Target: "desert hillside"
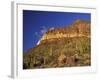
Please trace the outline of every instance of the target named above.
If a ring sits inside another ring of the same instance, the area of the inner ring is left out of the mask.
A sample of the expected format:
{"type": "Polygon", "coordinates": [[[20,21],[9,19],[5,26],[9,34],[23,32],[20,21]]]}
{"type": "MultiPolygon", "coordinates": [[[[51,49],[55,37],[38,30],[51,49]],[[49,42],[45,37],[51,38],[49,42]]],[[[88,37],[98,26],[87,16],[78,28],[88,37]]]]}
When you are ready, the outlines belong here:
{"type": "Polygon", "coordinates": [[[84,66],[90,66],[91,64],[91,39],[90,35],[91,31],[90,22],[82,20],[76,20],[74,23],[69,26],[66,26],[62,28],[63,27],[59,28],[51,29],[46,32],[39,41],[37,45],[33,48],[29,49],[25,54],[24,52],[23,59],[23,67],[24,69],[41,68],[46,68],[63,67],[67,67],[84,66]]]}

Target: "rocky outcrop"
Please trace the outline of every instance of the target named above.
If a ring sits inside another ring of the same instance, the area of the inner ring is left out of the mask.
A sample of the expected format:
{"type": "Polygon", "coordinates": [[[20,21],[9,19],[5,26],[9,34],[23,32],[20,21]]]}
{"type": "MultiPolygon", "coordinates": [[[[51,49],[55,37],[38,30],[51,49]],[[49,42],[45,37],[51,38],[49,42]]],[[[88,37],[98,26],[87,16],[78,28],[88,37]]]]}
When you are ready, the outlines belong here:
{"type": "Polygon", "coordinates": [[[43,41],[47,40],[56,39],[70,37],[90,37],[90,23],[82,20],[78,20],[76,21],[71,25],[67,27],[59,28],[51,30],[49,30],[44,34],[40,40],[39,39],[38,45],[43,41]]]}

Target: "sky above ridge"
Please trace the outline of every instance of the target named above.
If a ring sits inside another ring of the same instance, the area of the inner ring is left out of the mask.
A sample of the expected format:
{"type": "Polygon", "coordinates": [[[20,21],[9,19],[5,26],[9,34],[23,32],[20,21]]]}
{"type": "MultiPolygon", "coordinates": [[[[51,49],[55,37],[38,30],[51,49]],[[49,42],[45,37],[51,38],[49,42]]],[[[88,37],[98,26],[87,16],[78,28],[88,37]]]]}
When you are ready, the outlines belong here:
{"type": "Polygon", "coordinates": [[[50,29],[58,28],[61,27],[68,26],[74,22],[75,21],[79,19],[82,20],[91,21],[91,14],[89,13],[83,13],[67,12],[59,12],[43,11],[39,11],[27,10],[23,10],[23,52],[25,52],[29,50],[31,48],[35,47],[37,43],[40,39],[44,33],[50,29]]]}

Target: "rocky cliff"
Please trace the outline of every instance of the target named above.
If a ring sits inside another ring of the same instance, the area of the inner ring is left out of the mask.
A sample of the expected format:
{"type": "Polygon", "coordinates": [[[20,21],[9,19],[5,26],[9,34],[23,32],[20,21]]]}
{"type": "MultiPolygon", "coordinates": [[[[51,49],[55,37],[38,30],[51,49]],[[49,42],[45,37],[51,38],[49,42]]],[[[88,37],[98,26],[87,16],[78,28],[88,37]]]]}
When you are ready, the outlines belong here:
{"type": "Polygon", "coordinates": [[[63,27],[64,28],[59,28],[51,30],[49,30],[44,34],[40,40],[39,39],[38,45],[42,43],[43,41],[47,40],[51,41],[55,39],[65,38],[72,37],[90,37],[90,22],[81,20],[76,20],[72,25],[63,27]]]}

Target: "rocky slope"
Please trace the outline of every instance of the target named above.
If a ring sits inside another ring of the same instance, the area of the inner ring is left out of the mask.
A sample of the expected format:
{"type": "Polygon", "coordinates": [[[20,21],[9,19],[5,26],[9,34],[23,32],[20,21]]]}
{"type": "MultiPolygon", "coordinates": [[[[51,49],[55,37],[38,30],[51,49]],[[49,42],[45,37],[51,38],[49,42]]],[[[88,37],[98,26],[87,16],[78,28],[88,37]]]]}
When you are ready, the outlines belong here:
{"type": "Polygon", "coordinates": [[[64,28],[59,28],[47,31],[42,37],[40,41],[37,43],[39,44],[46,40],[50,40],[48,41],[52,40],[51,41],[55,39],[66,38],[71,37],[69,38],[74,37],[90,37],[90,23],[86,21],[80,20],[75,21],[72,25],[68,26],[70,27],[66,26],[68,27],[65,26],[64,28]]]}
{"type": "Polygon", "coordinates": [[[71,25],[67,27],[68,26],[66,26],[62,28],[58,28],[50,30],[47,31],[42,37],[39,42],[37,46],[33,48],[28,50],[26,54],[23,55],[23,67],[24,69],[41,68],[45,68],[62,67],[85,66],[90,66],[91,64],[91,39],[90,35],[91,31],[90,26],[90,22],[81,20],[78,20],[76,21],[71,25]]]}

